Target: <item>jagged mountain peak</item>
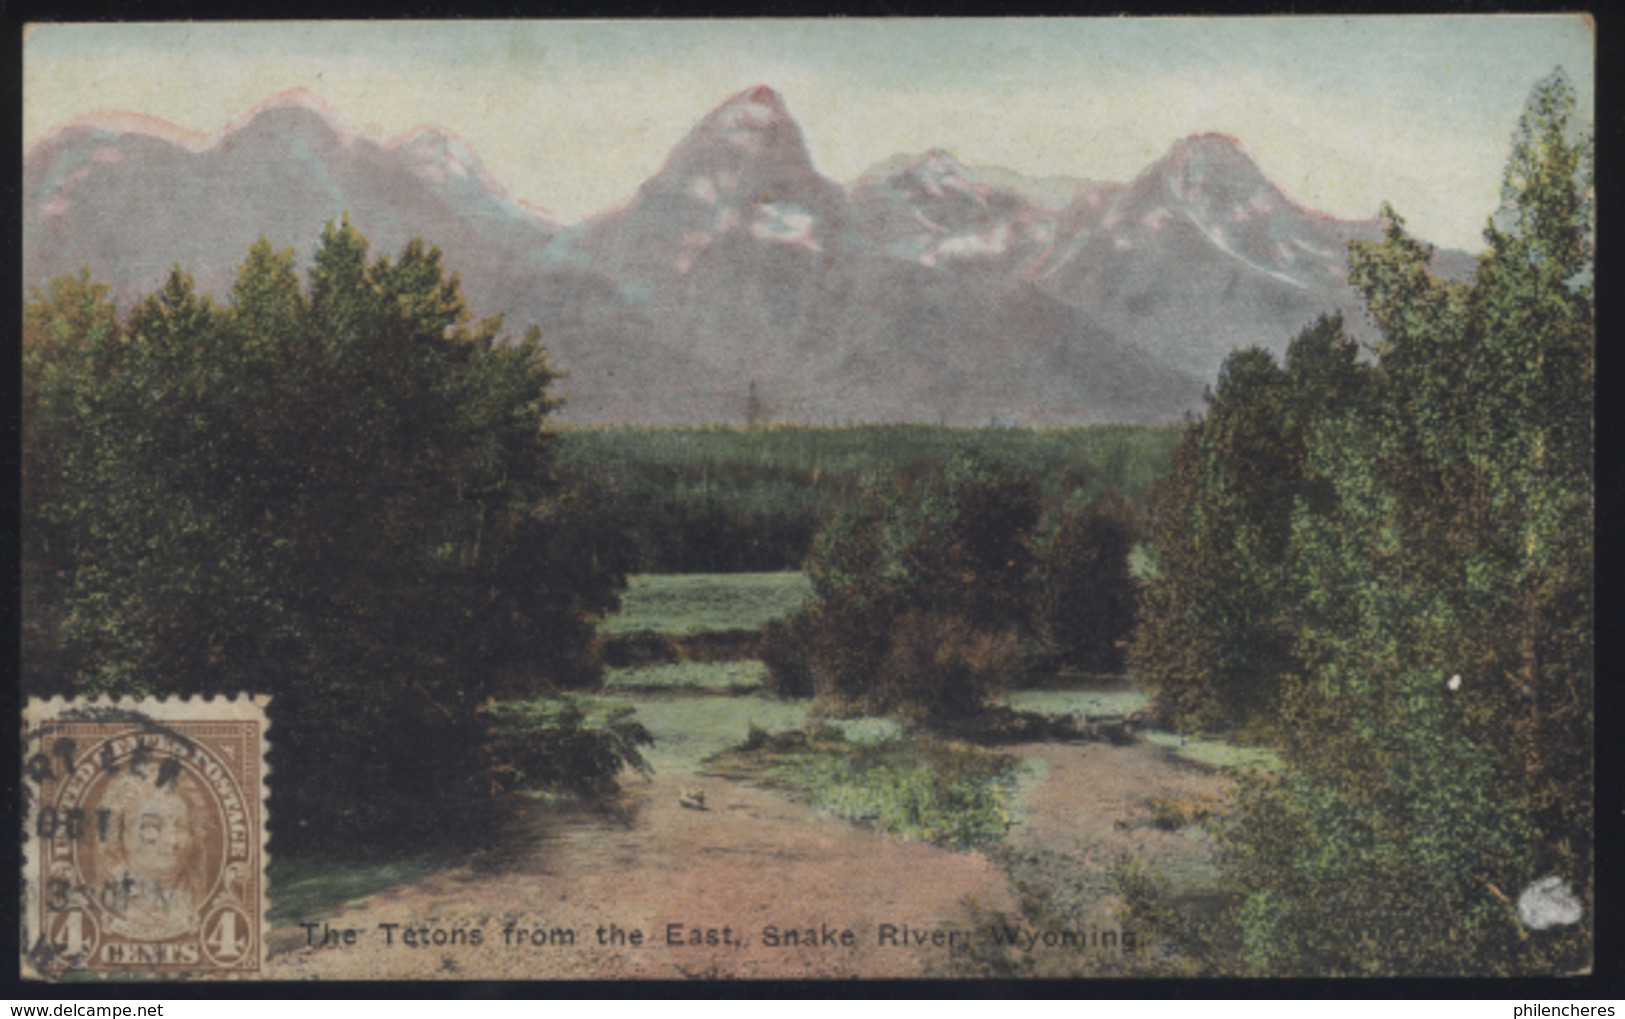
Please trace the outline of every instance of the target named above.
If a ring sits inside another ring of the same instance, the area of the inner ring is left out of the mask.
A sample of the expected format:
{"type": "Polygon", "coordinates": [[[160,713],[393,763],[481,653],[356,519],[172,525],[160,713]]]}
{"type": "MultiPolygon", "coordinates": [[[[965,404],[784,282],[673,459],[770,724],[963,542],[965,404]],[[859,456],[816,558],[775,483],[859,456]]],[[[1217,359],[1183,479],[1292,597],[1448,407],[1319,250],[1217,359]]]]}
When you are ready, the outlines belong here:
{"type": "MultiPolygon", "coordinates": [[[[1238,139],[1223,133],[1202,133],[1190,135],[1174,144],[1167,154],[1142,173],[1128,190],[1139,202],[1185,209],[1199,215],[1235,219],[1282,216],[1300,223],[1339,224],[1338,218],[1299,203],[1266,173],[1238,139]]],[[[1375,220],[1350,221],[1364,230],[1375,220]]]]}
{"type": "Polygon", "coordinates": [[[962,164],[950,153],[942,149],[931,149],[918,161],[904,171],[902,175],[912,179],[932,194],[939,194],[949,188],[974,192],[980,182],[971,171],[962,164]]]}
{"type": "Polygon", "coordinates": [[[1011,192],[1007,197],[1017,199],[1013,189],[995,187],[984,180],[979,173],[963,164],[949,151],[938,147],[904,161],[897,157],[887,163],[893,164],[883,173],[872,173],[859,179],[852,187],[853,198],[864,201],[877,194],[885,193],[904,200],[932,203],[967,200],[984,205],[990,196],[999,191],[1011,192]]]}
{"type": "Polygon", "coordinates": [[[843,188],[818,174],[785,98],[769,86],[752,86],[710,108],[629,200],[562,231],[542,213],[514,201],[482,167],[470,144],[451,131],[428,126],[386,137],[376,128],[349,129],[322,97],[303,89],[281,93],[207,135],[136,115],[93,115],[32,143],[25,154],[24,255],[29,283],[88,266],[130,297],[149,291],[177,261],[217,294],[233,282],[237,262],[257,235],[308,252],[324,221],[344,211],[385,251],[416,235],[435,241],[466,282],[471,307],[542,324],[563,364],[573,368],[584,420],[702,421],[743,408],[750,379],[783,417],[805,420],[985,420],[990,413],[1031,421],[1170,420],[1192,404],[1230,348],[1281,344],[1317,313],[1358,307],[1344,270],[1348,238],[1376,236],[1376,226],[1312,215],[1275,185],[1235,137],[1202,133],[1173,141],[1161,158],[1126,185],[1027,176],[993,165],[968,165],[944,148],[893,155],[843,188]],[[679,393],[651,411],[648,390],[679,393]]]}
{"type": "Polygon", "coordinates": [[[906,172],[922,173],[926,172],[939,173],[957,173],[969,176],[970,172],[948,149],[932,148],[922,155],[906,172]]]}
{"type": "Polygon", "coordinates": [[[855,195],[870,191],[901,174],[906,174],[938,155],[949,162],[960,175],[979,184],[989,185],[996,189],[1015,193],[1052,211],[1059,211],[1072,202],[1081,188],[1091,186],[1088,180],[1079,177],[1053,176],[1039,177],[997,165],[964,163],[951,151],[938,148],[922,153],[897,153],[870,166],[856,176],[849,179],[848,190],[855,195]]]}
{"type": "Polygon", "coordinates": [[[515,198],[497,178],[487,169],[472,145],[455,132],[434,125],[422,125],[387,145],[387,149],[396,149],[407,155],[414,172],[437,185],[454,181],[479,189],[532,217],[556,226],[556,218],[547,208],[515,198]]]}
{"type": "Polygon", "coordinates": [[[763,84],[734,95],[726,100],[705,117],[691,134],[689,139],[702,138],[716,139],[752,153],[759,153],[767,147],[786,144],[792,135],[796,144],[800,145],[800,132],[779,93],[763,84]]]}
{"type": "Polygon", "coordinates": [[[766,85],[759,85],[730,97],[705,116],[671,154],[663,173],[681,175],[720,171],[740,171],[754,165],[773,168],[812,172],[811,162],[801,132],[780,95],[766,85]]]}
{"type": "MultiPolygon", "coordinates": [[[[443,166],[460,176],[470,173],[486,176],[479,158],[471,145],[455,133],[434,126],[424,125],[392,143],[390,147],[400,149],[426,164],[443,166]]],[[[488,182],[493,188],[501,189],[494,179],[488,182]]]]}
{"type": "Polygon", "coordinates": [[[306,133],[336,137],[343,140],[352,140],[355,136],[338,111],[322,97],[307,89],[300,87],[283,91],[268,98],[236,119],[207,135],[195,135],[197,142],[189,146],[195,150],[216,147],[234,136],[253,130],[306,133]]]}
{"type": "Polygon", "coordinates": [[[270,112],[282,110],[302,110],[314,113],[335,126],[340,124],[342,119],[335,108],[319,95],[303,87],[296,87],[273,95],[249,113],[248,119],[252,119],[270,112]]]}
{"type": "Polygon", "coordinates": [[[118,110],[96,111],[73,119],[52,129],[25,146],[25,156],[30,157],[81,136],[103,143],[130,136],[155,139],[194,153],[215,149],[227,140],[251,127],[280,131],[309,129],[347,139],[354,137],[336,110],[318,95],[303,88],[295,88],[274,95],[231,122],[212,131],[199,131],[181,126],[157,116],[118,110]]]}
{"type": "Polygon", "coordinates": [[[1177,141],[1170,150],[1170,156],[1242,159],[1251,161],[1251,157],[1246,153],[1244,145],[1235,136],[1220,132],[1197,132],[1177,141]]]}
{"type": "Polygon", "coordinates": [[[244,120],[216,133],[209,148],[216,148],[231,145],[241,139],[258,137],[274,144],[286,144],[286,140],[297,138],[312,143],[353,145],[359,136],[348,128],[326,104],[321,102],[302,102],[295,98],[289,101],[262,105],[244,120]]]}
{"type": "Polygon", "coordinates": [[[746,105],[764,106],[780,115],[788,116],[782,95],[766,84],[759,84],[731,96],[719,106],[718,111],[746,105]]]}
{"type": "Polygon", "coordinates": [[[1229,135],[1209,133],[1193,135],[1177,142],[1166,155],[1142,175],[1142,180],[1153,181],[1179,201],[1245,201],[1262,192],[1284,198],[1238,141],[1229,135]]]}

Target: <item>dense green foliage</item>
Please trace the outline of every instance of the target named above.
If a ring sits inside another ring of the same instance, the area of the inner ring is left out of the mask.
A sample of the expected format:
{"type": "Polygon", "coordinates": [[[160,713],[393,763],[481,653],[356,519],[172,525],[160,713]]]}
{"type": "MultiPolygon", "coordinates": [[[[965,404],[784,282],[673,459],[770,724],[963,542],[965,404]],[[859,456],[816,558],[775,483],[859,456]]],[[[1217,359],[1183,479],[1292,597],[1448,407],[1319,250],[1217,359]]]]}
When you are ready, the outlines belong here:
{"type": "Polygon", "coordinates": [[[1146,555],[1153,578],[1144,591],[1142,615],[1133,642],[1132,669],[1155,689],[1157,712],[1181,728],[1230,728],[1272,713],[1280,704],[1283,680],[1297,668],[1294,613],[1302,607],[1307,580],[1289,567],[1296,552],[1294,515],[1317,518],[1332,497],[1328,479],[1307,469],[1305,449],[1309,430],[1368,401],[1371,379],[1337,318],[1321,320],[1290,344],[1284,369],[1263,349],[1241,350],[1226,361],[1206,418],[1192,424],[1173,454],[1170,472],[1149,494],[1146,555]]]}
{"type": "Polygon", "coordinates": [[[89,347],[121,342],[124,334],[113,304],[107,300],[109,286],[92,282],[87,269],[78,276],[53,279],[48,296],[35,290],[24,310],[21,401],[20,554],[21,577],[20,654],[25,689],[43,695],[71,692],[71,661],[57,637],[63,621],[63,604],[74,566],[72,528],[51,509],[63,497],[62,466],[54,446],[52,428],[45,422],[45,383],[70,369],[69,365],[89,347]]]}
{"type": "Polygon", "coordinates": [[[901,736],[875,741],[852,741],[828,723],[812,731],[795,730],[775,735],[753,727],[739,754],[726,755],[728,759],[754,754],[762,758],[765,777],[771,782],[804,791],[819,808],[911,838],[966,849],[1001,839],[1011,823],[1016,796],[1017,760],[1009,755],[921,735],[901,736]]]}
{"type": "Polygon", "coordinates": [[[910,464],[885,483],[871,484],[820,532],[806,565],[820,599],[783,626],[769,625],[764,651],[777,691],[792,696],[816,695],[825,710],[940,719],[973,716],[998,692],[1041,659],[1113,665],[1132,620],[1131,525],[1123,502],[1110,494],[1087,502],[1081,485],[1046,498],[1043,485],[1033,474],[966,458],[910,464]]]}
{"type": "Polygon", "coordinates": [[[830,712],[950,717],[974,713],[1015,671],[1025,606],[1023,588],[1032,561],[1028,537],[1040,516],[1039,495],[1031,480],[958,460],[949,465],[921,464],[899,473],[893,484],[871,486],[820,533],[807,565],[820,599],[783,626],[770,626],[765,654],[778,693],[797,696],[815,695],[830,712]]]}
{"type": "Polygon", "coordinates": [[[751,428],[723,426],[658,428],[580,427],[562,431],[557,444],[562,462],[593,467],[618,494],[614,510],[635,538],[637,570],[654,573],[705,573],[799,569],[817,533],[872,480],[887,477],[909,464],[968,456],[1035,476],[1050,495],[1074,485],[1080,465],[1088,464],[1087,497],[1112,489],[1134,499],[1166,468],[1166,453],[1179,439],[1178,429],[1123,426],[1048,428],[955,428],[919,425],[825,428],[782,426],[751,428]]]}
{"type": "Polygon", "coordinates": [[[592,620],[615,606],[624,576],[623,543],[593,507],[593,494],[557,468],[548,422],[553,377],[535,332],[512,344],[499,341],[500,321],[473,322],[436,252],[415,241],[396,258],[368,259],[366,241],[347,225],[327,227],[304,290],[293,268],[293,254],[255,245],[225,306],[197,294],[179,268],[121,322],[89,279],[60,280],[29,304],[25,339],[30,621],[24,688],[116,694],[272,694],[275,838],[302,845],[397,839],[451,830],[445,816],[491,788],[486,703],[492,699],[596,681],[592,620]]]}
{"type": "MultiPolygon", "coordinates": [[[[1283,369],[1256,351],[1232,357],[1207,419],[1191,431],[1153,505],[1150,543],[1155,570],[1134,655],[1164,711],[1188,725],[1246,724],[1280,742],[1290,773],[1245,787],[1238,816],[1221,833],[1232,908],[1219,928],[1183,931],[1184,948],[1220,970],[1286,974],[1502,974],[1576,969],[1588,961],[1592,934],[1593,532],[1592,142],[1573,124],[1574,94],[1561,73],[1537,86],[1518,128],[1502,194],[1474,280],[1454,286],[1428,273],[1429,254],[1389,209],[1384,240],[1353,245],[1350,273],[1383,337],[1372,359],[1361,359],[1334,321],[1323,322],[1293,343],[1283,369]],[[1574,892],[1585,913],[1578,924],[1529,925],[1515,903],[1524,890],[1552,875],[1574,892]]],[[[1142,919],[1159,914],[1143,883],[1129,895],[1142,919]]]]}
{"type": "Polygon", "coordinates": [[[1138,585],[1129,566],[1138,528],[1136,510],[1113,490],[1108,490],[1086,503],[1078,496],[1052,516],[1048,530],[1041,526],[1034,536],[1037,556],[1028,591],[1032,625],[1055,665],[1098,674],[1117,674],[1124,666],[1126,640],[1134,630],[1138,585]]]}

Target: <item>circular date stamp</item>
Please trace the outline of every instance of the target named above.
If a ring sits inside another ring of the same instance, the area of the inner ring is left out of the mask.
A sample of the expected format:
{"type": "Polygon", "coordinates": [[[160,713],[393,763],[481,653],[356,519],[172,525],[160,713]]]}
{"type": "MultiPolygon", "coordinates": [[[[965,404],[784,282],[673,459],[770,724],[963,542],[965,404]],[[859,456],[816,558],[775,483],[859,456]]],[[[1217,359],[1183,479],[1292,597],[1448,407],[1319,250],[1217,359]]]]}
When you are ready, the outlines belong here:
{"type": "Polygon", "coordinates": [[[22,939],[24,973],[47,978],[79,970],[107,977],[259,976],[264,955],[266,792],[266,698],[230,699],[33,699],[24,711],[23,774],[25,904],[22,939]]]}

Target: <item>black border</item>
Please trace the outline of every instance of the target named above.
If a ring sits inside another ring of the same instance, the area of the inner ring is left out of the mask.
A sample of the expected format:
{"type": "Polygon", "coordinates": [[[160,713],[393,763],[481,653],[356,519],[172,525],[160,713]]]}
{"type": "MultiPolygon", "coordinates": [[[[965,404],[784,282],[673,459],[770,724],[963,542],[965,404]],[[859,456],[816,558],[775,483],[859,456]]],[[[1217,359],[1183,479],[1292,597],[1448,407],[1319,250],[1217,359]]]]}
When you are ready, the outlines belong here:
{"type": "MultiPolygon", "coordinates": [[[[5,696],[20,720],[22,704],[18,683],[18,481],[19,333],[21,318],[22,25],[31,21],[206,21],[229,20],[816,17],[1299,15],[1589,13],[1596,31],[1599,228],[1597,291],[1599,394],[1619,389],[1625,325],[1621,320],[1616,230],[1625,226],[1614,202],[1610,171],[1619,161],[1625,128],[1618,96],[1622,17],[1599,11],[1595,0],[1576,5],[1530,0],[1494,3],[1483,0],[1327,0],[1221,3],[1166,0],[1075,0],[1062,6],[1030,0],[412,0],[282,0],[273,5],[235,0],[0,0],[4,36],[0,59],[0,133],[8,154],[0,171],[0,277],[0,322],[8,323],[6,356],[0,362],[0,462],[11,496],[0,500],[0,666],[11,670],[5,696]]],[[[1596,778],[1597,912],[1594,967],[1589,975],[1571,978],[1091,980],[579,982],[318,982],[74,984],[20,983],[17,923],[0,923],[0,985],[7,1000],[126,1000],[571,998],[635,999],[894,998],[1281,999],[1479,999],[1581,1003],[1625,997],[1625,925],[1621,919],[1624,854],[1618,855],[1625,826],[1625,775],[1621,774],[1620,724],[1622,663],[1617,632],[1603,626],[1598,647],[1596,778]]],[[[1620,606],[1621,579],[1606,566],[1618,562],[1623,541],[1609,511],[1625,504],[1625,471],[1603,452],[1599,458],[1597,620],[1611,620],[1620,606]]],[[[1598,411],[1598,450],[1618,450],[1619,405],[1604,399],[1598,411]]],[[[6,753],[0,776],[7,803],[19,803],[20,758],[6,753]]],[[[3,916],[18,917],[20,893],[17,880],[1,879],[3,916]]],[[[0,874],[20,874],[21,845],[7,838],[0,874]]]]}

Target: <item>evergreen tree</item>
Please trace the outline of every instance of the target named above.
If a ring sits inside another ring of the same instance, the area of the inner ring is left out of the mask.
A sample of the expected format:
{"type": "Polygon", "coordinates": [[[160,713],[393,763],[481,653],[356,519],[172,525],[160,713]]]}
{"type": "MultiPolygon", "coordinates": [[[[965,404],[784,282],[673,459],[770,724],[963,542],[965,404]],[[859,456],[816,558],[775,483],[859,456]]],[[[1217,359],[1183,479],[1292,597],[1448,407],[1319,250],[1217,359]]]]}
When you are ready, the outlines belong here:
{"type": "Polygon", "coordinates": [[[92,282],[87,269],[77,277],[61,277],[51,282],[49,295],[31,287],[31,299],[25,306],[22,336],[20,543],[21,591],[20,634],[20,671],[24,688],[42,694],[70,693],[68,678],[77,670],[57,636],[62,623],[62,604],[75,560],[74,533],[46,511],[62,497],[60,477],[64,469],[57,439],[76,428],[70,408],[41,398],[88,348],[122,340],[123,333],[107,285],[92,282]]]}
{"type": "Polygon", "coordinates": [[[1133,507],[1114,491],[1108,490],[1081,508],[1065,507],[1053,532],[1038,550],[1034,598],[1035,623],[1039,633],[1052,648],[1060,665],[1096,673],[1119,673],[1124,665],[1126,643],[1134,628],[1138,588],[1129,563],[1137,531],[1133,507]]]}
{"type": "Polygon", "coordinates": [[[107,325],[96,289],[66,282],[29,312],[42,331],[69,334],[49,347],[57,361],[31,379],[32,417],[53,460],[49,482],[30,480],[32,520],[71,536],[71,576],[54,614],[42,614],[61,672],[30,677],[35,690],[66,682],[88,694],[272,694],[275,837],[306,845],[434,834],[496,784],[484,708],[493,699],[588,684],[596,678],[591,620],[616,605],[627,555],[578,485],[556,468],[548,423],[554,378],[535,330],[516,343],[500,341],[500,320],[473,321],[436,251],[414,240],[397,258],[368,259],[366,241],[347,224],[327,226],[304,292],[289,253],[255,244],[224,307],[198,294],[181,270],[132,310],[122,333],[107,325]]]}
{"type": "MultiPolygon", "coordinates": [[[[1254,348],[1234,353],[1225,363],[1205,421],[1193,425],[1175,456],[1174,469],[1154,488],[1147,550],[1154,570],[1143,599],[1142,620],[1132,650],[1133,670],[1152,686],[1156,711],[1181,728],[1229,728],[1254,722],[1276,711],[1283,679],[1295,670],[1290,612],[1296,599],[1288,578],[1292,510],[1303,486],[1302,393],[1292,393],[1292,381],[1268,352],[1254,348]]],[[[1310,329],[1295,347],[1340,334],[1340,323],[1329,319],[1310,329]]]]}

